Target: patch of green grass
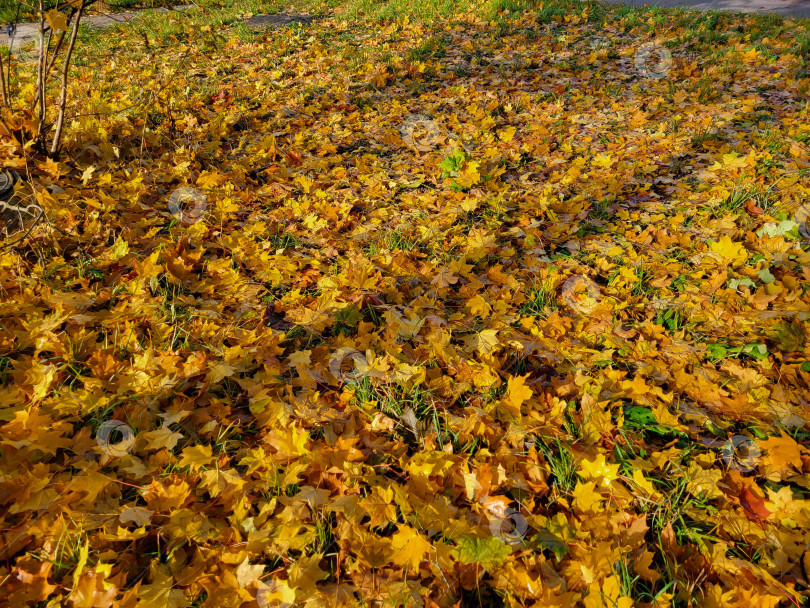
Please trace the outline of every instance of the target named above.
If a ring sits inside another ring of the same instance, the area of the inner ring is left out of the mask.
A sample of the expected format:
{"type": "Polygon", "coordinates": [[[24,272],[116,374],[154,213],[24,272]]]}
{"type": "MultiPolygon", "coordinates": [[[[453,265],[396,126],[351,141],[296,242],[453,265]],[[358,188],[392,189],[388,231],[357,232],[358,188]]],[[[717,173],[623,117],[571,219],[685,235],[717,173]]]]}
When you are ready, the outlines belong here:
{"type": "Polygon", "coordinates": [[[577,481],[577,464],[572,452],[565,443],[561,442],[559,438],[539,438],[536,443],[537,450],[542,453],[546,461],[553,491],[556,499],[570,494],[575,488],[577,481]]]}
{"type": "Polygon", "coordinates": [[[355,0],[349,7],[349,17],[356,19],[365,17],[380,21],[395,21],[401,18],[406,17],[422,21],[431,21],[452,16],[459,12],[461,2],[454,0],[392,0],[383,3],[373,0],[355,0]]]}
{"type": "Polygon", "coordinates": [[[446,33],[437,36],[433,36],[426,39],[419,45],[408,52],[407,59],[411,61],[426,61],[432,58],[440,58],[445,56],[448,45],[452,42],[452,36],[446,33]]]}
{"type": "Polygon", "coordinates": [[[547,282],[539,283],[535,282],[527,290],[527,299],[520,310],[522,315],[544,318],[558,309],[553,285],[547,282]]]}
{"type": "Polygon", "coordinates": [[[355,391],[355,399],[362,408],[367,403],[376,403],[376,409],[397,421],[396,432],[411,446],[423,445],[426,437],[435,434],[435,440],[440,448],[449,443],[457,441],[458,437],[448,428],[442,415],[442,408],[434,394],[429,390],[417,386],[407,389],[401,386],[373,385],[368,377],[364,377],[351,384],[355,391]]]}
{"type": "MultiPolygon", "coordinates": [[[[622,554],[618,561],[613,566],[613,572],[618,576],[621,586],[621,596],[632,598],[637,602],[649,603],[651,605],[656,605],[657,600],[665,593],[678,583],[673,580],[667,580],[664,577],[655,583],[651,583],[642,579],[639,575],[634,575],[635,571],[630,560],[626,554],[622,554]]],[[[665,574],[659,571],[659,574],[665,574]]]]}

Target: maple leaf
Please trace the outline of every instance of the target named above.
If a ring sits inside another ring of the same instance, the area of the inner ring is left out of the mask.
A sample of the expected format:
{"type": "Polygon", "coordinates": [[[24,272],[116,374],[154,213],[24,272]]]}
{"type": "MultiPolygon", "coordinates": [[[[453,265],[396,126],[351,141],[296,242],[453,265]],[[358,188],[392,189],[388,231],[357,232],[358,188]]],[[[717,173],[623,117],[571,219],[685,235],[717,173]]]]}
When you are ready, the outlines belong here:
{"type": "Polygon", "coordinates": [[[520,416],[520,409],[522,404],[530,399],[533,395],[532,389],[524,384],[529,375],[524,376],[510,377],[507,382],[507,391],[505,400],[508,405],[509,412],[518,417],[520,416]]]}
{"type": "Polygon", "coordinates": [[[429,559],[429,554],[433,549],[432,545],[417,532],[411,528],[407,527],[402,527],[391,537],[392,548],[396,550],[394,562],[402,566],[406,566],[410,571],[414,571],[418,570],[419,566],[424,559],[429,559]]]}
{"type": "Polygon", "coordinates": [[[448,287],[457,283],[459,278],[455,276],[453,272],[445,268],[443,269],[431,280],[431,284],[435,286],[440,289],[448,287]]]}
{"type": "Polygon", "coordinates": [[[210,466],[215,459],[212,454],[212,446],[208,445],[186,446],[181,452],[182,456],[177,466],[184,467],[189,466],[195,470],[204,467],[210,466]]]}
{"type": "Polygon", "coordinates": [[[742,244],[733,242],[728,235],[724,235],[718,242],[712,242],[709,244],[710,250],[717,253],[726,260],[731,261],[736,265],[744,263],[748,257],[747,252],[742,244]]]}
{"type": "Polygon", "coordinates": [[[607,464],[604,454],[599,453],[593,460],[583,459],[580,463],[580,468],[578,472],[586,481],[593,482],[599,486],[607,487],[618,478],[619,465],[607,464]]]}
{"type": "Polygon", "coordinates": [[[125,524],[131,522],[140,527],[147,525],[151,521],[151,517],[155,511],[142,507],[125,506],[119,515],[119,519],[122,524],[125,524]]]}
{"type": "Polygon", "coordinates": [[[747,515],[752,519],[756,520],[767,519],[771,512],[767,509],[765,501],[758,491],[746,486],[741,489],[739,499],[747,515]]]}
{"type": "Polygon", "coordinates": [[[168,425],[164,425],[153,431],[142,433],[147,442],[149,448],[155,450],[164,448],[168,450],[172,450],[183,436],[181,433],[171,430],[168,425]]]}
{"type": "Polygon", "coordinates": [[[213,497],[215,497],[226,491],[233,492],[240,490],[244,483],[236,471],[232,470],[221,470],[212,469],[200,472],[200,486],[208,490],[209,494],[213,497]]]}
{"type": "Polygon", "coordinates": [[[758,446],[767,451],[762,458],[766,468],[768,476],[775,475],[778,479],[782,479],[796,469],[802,461],[802,454],[799,444],[782,430],[780,437],[772,437],[766,440],[757,441],[758,446]]]}
{"type": "Polygon", "coordinates": [[[500,343],[498,336],[498,330],[494,329],[488,329],[480,332],[471,338],[470,339],[470,344],[473,349],[483,354],[488,354],[494,350],[500,343]]]}
{"type": "Polygon", "coordinates": [[[137,593],[139,608],[183,608],[189,605],[189,602],[181,588],[174,588],[173,575],[164,573],[161,568],[153,565],[150,570],[150,578],[152,582],[149,584],[141,585],[137,593]]]}
{"type": "Polygon", "coordinates": [[[54,9],[52,9],[45,13],[45,19],[53,30],[58,31],[68,31],[68,23],[65,15],[54,9]]]}
{"type": "Polygon", "coordinates": [[[462,563],[468,564],[479,563],[486,567],[496,567],[501,565],[512,551],[510,546],[493,537],[483,538],[470,535],[462,535],[457,540],[457,547],[452,554],[462,563]]]}
{"type": "Polygon", "coordinates": [[[245,556],[245,559],[240,563],[235,572],[239,588],[244,588],[255,582],[259,581],[264,574],[265,566],[260,564],[254,565],[250,565],[249,558],[245,556]]]}
{"type": "Polygon", "coordinates": [[[601,495],[597,490],[597,485],[595,482],[579,483],[578,481],[572,493],[574,500],[574,504],[577,509],[582,512],[597,512],[601,510],[601,503],[603,499],[601,495]]]}

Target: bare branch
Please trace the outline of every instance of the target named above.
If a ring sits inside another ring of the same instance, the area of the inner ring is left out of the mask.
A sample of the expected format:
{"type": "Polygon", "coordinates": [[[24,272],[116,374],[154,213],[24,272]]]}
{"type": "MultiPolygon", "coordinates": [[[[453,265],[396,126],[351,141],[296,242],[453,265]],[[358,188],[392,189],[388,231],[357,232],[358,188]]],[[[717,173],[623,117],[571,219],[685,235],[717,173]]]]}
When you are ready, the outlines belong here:
{"type": "Polygon", "coordinates": [[[67,49],[62,69],[62,73],[60,89],[60,97],[58,105],[58,114],[54,136],[50,150],[50,156],[54,157],[58,154],[59,145],[63,130],[67,93],[68,74],[73,51],[78,32],[79,24],[86,5],[86,0],[82,0],[73,22],[70,40],[67,49]]]}

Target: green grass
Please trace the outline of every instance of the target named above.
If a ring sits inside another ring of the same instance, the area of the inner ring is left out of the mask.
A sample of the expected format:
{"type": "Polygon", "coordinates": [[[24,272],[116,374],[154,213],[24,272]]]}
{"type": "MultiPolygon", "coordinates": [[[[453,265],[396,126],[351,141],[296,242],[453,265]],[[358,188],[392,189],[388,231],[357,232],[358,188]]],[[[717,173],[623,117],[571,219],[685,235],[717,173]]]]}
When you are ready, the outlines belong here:
{"type": "Polygon", "coordinates": [[[532,286],[527,288],[526,293],[527,298],[520,311],[522,315],[544,318],[553,312],[558,308],[556,301],[556,294],[552,284],[547,281],[538,284],[535,280],[532,286]]]}

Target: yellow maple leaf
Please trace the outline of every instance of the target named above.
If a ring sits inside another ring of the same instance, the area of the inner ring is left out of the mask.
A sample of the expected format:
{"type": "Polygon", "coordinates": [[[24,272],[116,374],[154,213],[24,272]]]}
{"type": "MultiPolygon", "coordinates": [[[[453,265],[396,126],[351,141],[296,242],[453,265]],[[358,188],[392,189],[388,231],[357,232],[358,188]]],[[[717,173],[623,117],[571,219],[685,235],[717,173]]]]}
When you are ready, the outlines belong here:
{"type": "Polygon", "coordinates": [[[498,131],[498,136],[500,140],[506,143],[510,142],[513,139],[516,132],[516,128],[510,125],[498,131]]]}
{"type": "Polygon", "coordinates": [[[42,364],[37,361],[33,361],[28,376],[33,387],[33,391],[32,402],[36,403],[46,396],[52,383],[56,377],[57,369],[55,365],[49,364],[42,364]]]}
{"type": "Polygon", "coordinates": [[[574,501],[574,507],[581,512],[588,512],[595,513],[601,510],[602,495],[596,491],[596,484],[592,482],[583,483],[578,481],[572,493],[574,501]]]}
{"type": "Polygon", "coordinates": [[[718,242],[710,242],[709,245],[710,250],[717,253],[725,259],[733,262],[737,265],[745,262],[747,258],[747,252],[745,248],[742,244],[734,242],[728,235],[724,235],[718,242]]]}
{"type": "Polygon", "coordinates": [[[478,183],[481,179],[479,171],[480,163],[474,161],[470,161],[465,163],[464,167],[459,173],[457,180],[458,185],[464,188],[468,188],[478,183]]]}
{"type": "Polygon", "coordinates": [[[183,590],[179,588],[174,588],[173,577],[171,574],[165,574],[158,565],[153,564],[151,568],[150,579],[152,583],[140,586],[137,593],[139,608],[179,608],[187,605],[186,597],[183,590]]]}
{"type": "Polygon", "coordinates": [[[599,154],[593,157],[592,165],[599,167],[608,168],[613,165],[615,161],[610,154],[599,154]]]}
{"type": "Polygon", "coordinates": [[[634,469],[632,477],[633,481],[637,487],[643,490],[647,495],[652,496],[659,495],[655,488],[653,484],[644,477],[644,475],[640,469],[634,469]]]}
{"type": "Polygon", "coordinates": [[[747,166],[747,162],[746,157],[744,157],[735,152],[733,152],[723,155],[723,166],[726,168],[744,168],[747,166]]]}
{"type": "Polygon", "coordinates": [[[528,377],[528,374],[523,376],[513,376],[508,379],[507,388],[507,398],[512,405],[519,410],[519,409],[522,404],[533,396],[533,392],[531,388],[525,385],[525,382],[528,377]]]}
{"type": "Polygon", "coordinates": [[[183,436],[182,434],[171,430],[169,426],[164,425],[153,431],[144,433],[144,436],[150,449],[156,450],[164,448],[171,450],[174,448],[177,443],[183,436]]]}
{"type": "Polygon", "coordinates": [[[601,486],[605,487],[610,486],[611,483],[618,478],[619,465],[607,464],[604,455],[600,453],[592,460],[582,460],[578,472],[586,481],[592,481],[601,486]]]}
{"type": "Polygon", "coordinates": [[[54,31],[67,31],[69,27],[66,16],[55,9],[52,9],[45,14],[45,19],[54,31]]]}
{"type": "Polygon", "coordinates": [[[280,456],[294,456],[308,454],[307,444],[309,438],[309,434],[306,430],[301,430],[295,427],[288,427],[280,429],[275,429],[269,439],[269,443],[278,449],[280,456]]]}
{"type": "Polygon", "coordinates": [[[687,427],[679,423],[678,416],[673,415],[663,403],[658,403],[651,408],[655,418],[658,423],[664,426],[680,430],[687,430],[687,427]]]}
{"type": "Polygon", "coordinates": [[[260,564],[250,566],[249,559],[247,555],[237,568],[235,572],[239,588],[242,589],[255,582],[259,581],[265,570],[265,566],[260,564]]]}
{"type": "Polygon", "coordinates": [[[231,488],[239,489],[245,484],[234,469],[225,470],[209,469],[200,473],[200,481],[199,486],[207,489],[211,496],[215,497],[231,488]]]}
{"type": "Polygon", "coordinates": [[[491,312],[491,306],[483,296],[479,294],[467,301],[466,308],[474,315],[478,315],[485,319],[491,312]]]}
{"type": "Polygon", "coordinates": [[[391,537],[392,546],[395,550],[393,558],[393,562],[398,565],[407,567],[409,571],[413,572],[418,570],[419,566],[425,557],[433,548],[431,544],[416,531],[409,527],[406,527],[401,529],[391,537]]]}
{"type": "Polygon", "coordinates": [[[82,183],[85,187],[89,183],[92,178],[94,171],[95,173],[96,167],[94,166],[88,166],[84,171],[81,177],[82,183]]]}
{"type": "Polygon", "coordinates": [[[182,451],[182,456],[178,464],[181,467],[189,466],[195,470],[201,467],[210,465],[214,459],[212,452],[212,446],[208,445],[196,445],[185,447],[182,451]]]}
{"type": "Polygon", "coordinates": [[[802,460],[800,446],[793,438],[781,431],[781,437],[772,437],[767,440],[757,442],[760,447],[767,451],[762,458],[766,468],[766,471],[775,473],[780,479],[794,470],[794,468],[802,468],[802,460]]]}
{"type": "Polygon", "coordinates": [[[499,330],[495,329],[488,329],[482,331],[470,338],[470,343],[475,350],[483,354],[488,354],[494,350],[500,343],[500,342],[497,336],[499,330]]]}

